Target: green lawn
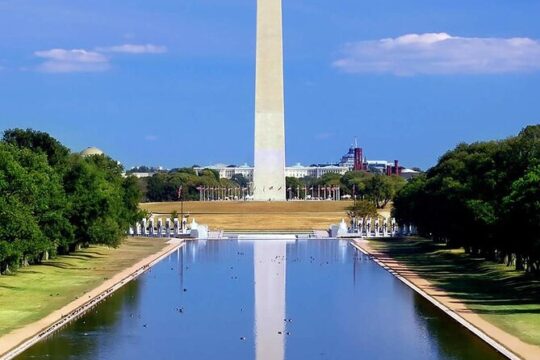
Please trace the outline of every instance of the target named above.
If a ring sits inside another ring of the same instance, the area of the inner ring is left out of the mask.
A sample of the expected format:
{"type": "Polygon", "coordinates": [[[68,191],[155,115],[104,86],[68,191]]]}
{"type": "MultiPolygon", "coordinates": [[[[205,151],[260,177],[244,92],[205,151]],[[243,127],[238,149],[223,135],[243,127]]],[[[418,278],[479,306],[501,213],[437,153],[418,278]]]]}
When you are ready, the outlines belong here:
{"type": "Polygon", "coordinates": [[[129,238],[117,249],[100,246],[93,246],[67,256],[62,256],[39,265],[32,266],[21,269],[13,275],[0,276],[0,336],[42,318],[88,292],[119,272],[133,265],[144,258],[159,251],[166,246],[165,241],[160,239],[129,238]]]}
{"type": "Polygon", "coordinates": [[[468,256],[461,250],[451,250],[423,239],[409,239],[407,240],[382,240],[370,241],[371,246],[377,250],[385,252],[392,257],[406,264],[413,270],[463,302],[472,310],[502,329],[531,344],[540,345],[540,279],[533,278],[521,272],[514,271],[511,267],[468,256]]]}

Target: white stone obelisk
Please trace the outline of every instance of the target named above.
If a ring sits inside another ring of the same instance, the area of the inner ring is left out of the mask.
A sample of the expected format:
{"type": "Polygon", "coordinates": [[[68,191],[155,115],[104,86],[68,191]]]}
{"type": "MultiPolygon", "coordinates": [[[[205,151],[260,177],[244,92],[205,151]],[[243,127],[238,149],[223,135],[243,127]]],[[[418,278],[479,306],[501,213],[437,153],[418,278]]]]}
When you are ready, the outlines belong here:
{"type": "Polygon", "coordinates": [[[254,200],[266,201],[271,200],[286,201],[285,170],[284,97],[283,74],[282,18],[282,0],[257,0],[257,33],[256,56],[256,84],[255,107],[254,172],[253,190],[254,200]]]}

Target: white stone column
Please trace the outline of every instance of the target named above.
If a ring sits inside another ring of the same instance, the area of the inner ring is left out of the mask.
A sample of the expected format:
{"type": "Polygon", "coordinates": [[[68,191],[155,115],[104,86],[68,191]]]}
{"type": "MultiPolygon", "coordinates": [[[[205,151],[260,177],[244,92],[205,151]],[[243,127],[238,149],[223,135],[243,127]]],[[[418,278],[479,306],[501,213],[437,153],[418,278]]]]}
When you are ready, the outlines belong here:
{"type": "Polygon", "coordinates": [[[150,236],[154,236],[155,232],[154,225],[155,225],[154,223],[154,219],[152,216],[149,221],[149,234],[150,236]]]}
{"type": "Polygon", "coordinates": [[[157,235],[158,237],[162,237],[163,227],[163,223],[162,218],[158,218],[157,225],[157,235]]]}
{"type": "Polygon", "coordinates": [[[145,236],[147,235],[147,227],[148,227],[147,223],[147,219],[145,218],[143,219],[142,220],[142,235],[145,236]]]}
{"type": "Polygon", "coordinates": [[[180,223],[178,218],[174,218],[173,223],[174,221],[174,235],[177,236],[180,234],[180,223]]]}
{"type": "Polygon", "coordinates": [[[166,221],[166,226],[165,224],[166,232],[166,236],[169,237],[171,236],[171,222],[170,218],[167,218],[166,221]]]}

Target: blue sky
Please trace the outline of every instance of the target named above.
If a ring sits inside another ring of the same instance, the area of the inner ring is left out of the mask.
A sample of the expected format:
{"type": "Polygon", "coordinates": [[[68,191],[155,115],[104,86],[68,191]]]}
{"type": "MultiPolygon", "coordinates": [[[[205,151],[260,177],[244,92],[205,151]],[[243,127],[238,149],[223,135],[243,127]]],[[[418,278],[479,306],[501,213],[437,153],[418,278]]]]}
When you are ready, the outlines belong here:
{"type": "MultiPolygon", "coordinates": [[[[29,127],[48,132],[76,151],[95,145],[129,167],[140,164],[174,167],[196,164],[252,162],[254,97],[255,0],[113,0],[0,0],[0,128],[29,127]]],[[[403,164],[425,168],[434,164],[442,153],[460,142],[510,137],[526,125],[540,123],[540,2],[536,0],[364,1],[284,0],[284,31],[287,163],[336,162],[356,137],[370,159],[400,159],[403,164]]]]}

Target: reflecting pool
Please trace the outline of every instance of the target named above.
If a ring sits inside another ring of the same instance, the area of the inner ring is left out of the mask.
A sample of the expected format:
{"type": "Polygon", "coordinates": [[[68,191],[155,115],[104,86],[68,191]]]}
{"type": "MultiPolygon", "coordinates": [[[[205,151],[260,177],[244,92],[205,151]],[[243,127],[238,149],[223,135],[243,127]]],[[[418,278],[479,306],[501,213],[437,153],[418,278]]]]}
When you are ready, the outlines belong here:
{"type": "Polygon", "coordinates": [[[504,359],[499,354],[437,309],[345,241],[331,240],[217,240],[190,242],[137,279],[127,285],[94,309],[59,332],[25,352],[17,359],[255,359],[259,360],[314,359],[504,359]]]}

